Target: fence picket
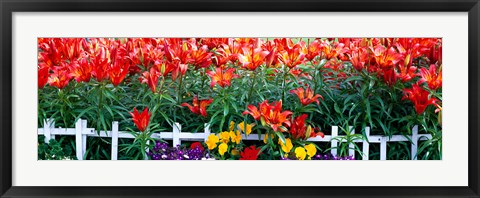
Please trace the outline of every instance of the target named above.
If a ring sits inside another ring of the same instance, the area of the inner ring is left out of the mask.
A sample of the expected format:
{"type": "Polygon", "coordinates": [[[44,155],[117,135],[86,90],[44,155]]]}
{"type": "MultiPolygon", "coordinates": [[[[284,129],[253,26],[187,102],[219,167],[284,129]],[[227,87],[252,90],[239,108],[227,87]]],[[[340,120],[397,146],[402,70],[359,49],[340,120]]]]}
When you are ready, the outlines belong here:
{"type": "Polygon", "coordinates": [[[207,123],[205,123],[204,126],[205,130],[204,128],[204,141],[207,141],[208,140],[208,136],[209,136],[211,132],[210,131],[210,125],[207,123]]]}
{"type": "Polygon", "coordinates": [[[44,122],[43,126],[45,139],[44,138],[45,143],[49,143],[50,139],[54,138],[54,136],[52,136],[51,131],[53,127],[54,129],[54,123],[53,119],[49,118],[49,119],[44,120],[44,122]]]}
{"type": "Polygon", "coordinates": [[[362,148],[363,146],[362,151],[363,153],[362,160],[369,160],[369,147],[370,131],[370,127],[366,127],[365,130],[365,136],[366,136],[364,140],[363,139],[362,148]]]}
{"type": "Polygon", "coordinates": [[[380,147],[380,160],[386,160],[387,146],[387,137],[383,137],[381,138],[380,147]]]}
{"type": "Polygon", "coordinates": [[[82,139],[83,141],[82,134],[82,120],[78,119],[75,125],[75,132],[76,148],[76,154],[77,160],[83,160],[83,153],[82,144],[83,146],[82,139]]]}
{"type": "Polygon", "coordinates": [[[338,126],[332,126],[332,132],[331,149],[332,147],[331,152],[331,154],[335,156],[337,155],[337,151],[338,141],[335,139],[334,139],[337,135],[338,137],[338,126]]]}
{"type": "Polygon", "coordinates": [[[117,160],[118,158],[118,133],[119,135],[118,128],[118,123],[119,122],[116,121],[112,122],[112,134],[111,132],[112,139],[111,156],[111,160],[117,160]]]}
{"type": "Polygon", "coordinates": [[[81,120],[82,122],[81,130],[82,136],[82,158],[84,154],[85,156],[87,144],[87,135],[86,131],[87,125],[87,120],[81,120]]]}
{"type": "MultiPolygon", "coordinates": [[[[355,146],[352,141],[350,144],[349,142],[349,156],[354,156],[355,154],[355,146]]],[[[353,126],[351,126],[349,127],[350,135],[354,135],[355,133],[355,128],[354,130],[353,126]]]]}
{"type": "Polygon", "coordinates": [[[411,149],[411,158],[412,160],[416,160],[417,159],[416,157],[418,146],[418,126],[416,125],[413,127],[411,139],[412,140],[411,149]]]}
{"type": "Polygon", "coordinates": [[[173,146],[176,146],[181,144],[180,138],[179,135],[180,137],[181,125],[178,123],[174,123],[172,137],[173,142],[173,146]]]}

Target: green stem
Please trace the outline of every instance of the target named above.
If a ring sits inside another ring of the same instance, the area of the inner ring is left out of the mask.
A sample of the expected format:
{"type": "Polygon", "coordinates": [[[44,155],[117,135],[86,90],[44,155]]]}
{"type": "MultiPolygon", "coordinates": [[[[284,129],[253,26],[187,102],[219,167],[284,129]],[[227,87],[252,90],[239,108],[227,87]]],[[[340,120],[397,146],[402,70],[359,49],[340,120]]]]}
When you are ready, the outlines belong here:
{"type": "MultiPolygon", "coordinates": [[[[318,85],[317,80],[317,74],[318,72],[315,66],[314,68],[314,75],[312,81],[313,79],[314,87],[313,89],[314,95],[317,93],[317,83],[318,85]]],[[[310,61],[312,65],[314,64],[312,63],[314,62],[310,61]]]]}
{"type": "Polygon", "coordinates": [[[199,90],[203,91],[204,89],[205,80],[206,74],[206,67],[205,69],[204,67],[203,72],[201,72],[201,81],[202,79],[201,85],[201,89],[199,90]]]}
{"type": "Polygon", "coordinates": [[[178,91],[177,95],[178,93],[177,97],[178,103],[179,104],[181,103],[182,95],[181,91],[183,83],[183,75],[181,75],[179,81],[178,91]]]}
{"type": "Polygon", "coordinates": [[[101,120],[100,122],[101,113],[103,102],[103,96],[104,84],[103,81],[99,87],[99,97],[97,113],[97,118],[98,118],[97,123],[97,127],[98,133],[101,129],[101,120]]]}
{"type": "Polygon", "coordinates": [[[285,95],[286,91],[285,93],[286,85],[286,79],[288,72],[288,66],[284,65],[284,73],[283,77],[282,92],[282,101],[285,102],[285,95]]]}
{"type": "Polygon", "coordinates": [[[256,77],[256,73],[257,72],[253,71],[253,75],[252,82],[249,93],[248,98],[249,103],[253,102],[251,101],[252,99],[252,95],[255,83],[256,77]]]}
{"type": "Polygon", "coordinates": [[[146,132],[140,132],[142,133],[141,136],[142,134],[141,143],[141,148],[142,158],[144,158],[144,160],[148,159],[146,155],[146,132]]]}

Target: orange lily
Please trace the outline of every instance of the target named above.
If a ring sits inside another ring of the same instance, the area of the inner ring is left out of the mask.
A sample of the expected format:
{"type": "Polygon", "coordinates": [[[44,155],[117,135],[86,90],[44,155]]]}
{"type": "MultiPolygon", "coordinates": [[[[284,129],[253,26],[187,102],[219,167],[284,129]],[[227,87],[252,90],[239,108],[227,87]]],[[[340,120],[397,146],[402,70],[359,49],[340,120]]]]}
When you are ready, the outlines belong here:
{"type": "Polygon", "coordinates": [[[275,131],[279,131],[283,132],[287,130],[284,126],[290,127],[290,122],[288,119],[290,115],[292,115],[291,111],[282,111],[282,101],[274,102],[269,105],[268,100],[266,100],[260,104],[258,110],[254,105],[249,105],[247,110],[243,112],[243,115],[248,114],[252,115],[255,120],[261,120],[267,124],[275,131]]]}
{"type": "Polygon", "coordinates": [[[215,71],[207,71],[207,75],[211,77],[212,78],[210,86],[213,87],[217,84],[222,87],[229,86],[231,85],[231,81],[233,78],[237,78],[239,77],[238,75],[233,73],[236,70],[233,68],[228,69],[224,72],[223,73],[221,68],[217,67],[215,71]]]}
{"type": "Polygon", "coordinates": [[[280,52],[279,60],[284,64],[290,68],[292,68],[304,62],[305,56],[307,54],[307,50],[304,42],[300,42],[290,47],[287,45],[288,46],[284,46],[284,51],[280,52]]]}
{"type": "Polygon", "coordinates": [[[241,64],[242,62],[243,67],[252,71],[256,70],[257,67],[264,63],[266,56],[270,53],[267,51],[265,51],[261,48],[244,47],[243,46],[242,51],[243,54],[238,54],[238,59],[241,64]]]}
{"type": "Polygon", "coordinates": [[[213,101],[213,99],[203,100],[201,100],[199,101],[197,96],[194,96],[193,101],[193,106],[187,103],[182,103],[181,106],[185,106],[189,108],[194,114],[201,115],[204,117],[208,116],[207,115],[206,109],[213,101]]]}
{"type": "Polygon", "coordinates": [[[393,47],[391,47],[387,49],[384,45],[378,45],[374,48],[370,47],[371,51],[373,52],[374,58],[376,62],[380,67],[381,68],[386,69],[394,67],[396,64],[402,60],[402,56],[399,52],[398,54],[393,47]]]}
{"type": "Polygon", "coordinates": [[[324,99],[321,95],[317,94],[314,95],[314,92],[308,86],[306,90],[303,88],[301,87],[290,91],[290,93],[296,94],[300,100],[300,101],[304,107],[305,106],[313,102],[316,102],[318,105],[319,103],[318,98],[324,99]]]}
{"type": "Polygon", "coordinates": [[[195,69],[204,68],[208,67],[212,62],[211,58],[212,54],[211,52],[208,52],[208,47],[205,45],[197,49],[192,50],[191,54],[190,54],[192,58],[193,59],[192,64],[195,65],[195,69]]]}

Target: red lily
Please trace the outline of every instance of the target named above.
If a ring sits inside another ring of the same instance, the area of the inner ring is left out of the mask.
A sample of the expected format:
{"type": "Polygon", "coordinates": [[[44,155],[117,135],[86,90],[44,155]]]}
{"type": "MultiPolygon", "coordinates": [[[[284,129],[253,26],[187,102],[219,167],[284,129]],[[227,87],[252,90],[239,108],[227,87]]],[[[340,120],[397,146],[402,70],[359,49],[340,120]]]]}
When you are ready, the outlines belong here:
{"type": "Polygon", "coordinates": [[[107,56],[107,49],[103,47],[101,47],[97,53],[93,56],[90,56],[91,60],[92,70],[92,76],[99,82],[103,81],[103,80],[107,79],[108,75],[108,69],[107,69],[110,63],[108,62],[110,62],[107,56]]]}
{"type": "Polygon", "coordinates": [[[307,127],[305,123],[305,121],[308,116],[307,114],[303,114],[293,119],[292,120],[292,124],[289,131],[293,138],[296,139],[305,139],[306,137],[307,127]]]}
{"type": "Polygon", "coordinates": [[[285,51],[280,52],[279,59],[281,62],[290,68],[292,68],[304,62],[305,56],[307,54],[307,50],[305,47],[305,43],[303,42],[299,42],[291,47],[285,46],[284,47],[285,51]]]}
{"type": "Polygon", "coordinates": [[[386,69],[394,67],[396,64],[402,60],[402,56],[399,52],[398,54],[392,46],[388,50],[385,46],[381,45],[378,45],[374,48],[370,48],[373,53],[375,61],[380,67],[381,68],[386,69]]]}
{"type": "Polygon", "coordinates": [[[201,38],[201,43],[207,45],[209,49],[212,49],[217,48],[222,44],[223,44],[227,43],[229,39],[227,38],[201,38]]]}
{"type": "Polygon", "coordinates": [[[369,59],[369,55],[367,49],[363,48],[364,47],[360,47],[355,50],[351,50],[351,55],[348,55],[348,56],[353,67],[358,71],[362,71],[369,59]]]}
{"type": "Polygon", "coordinates": [[[326,41],[322,41],[321,46],[321,50],[323,54],[322,56],[324,56],[327,60],[338,57],[341,54],[345,53],[348,50],[344,49],[345,44],[336,42],[330,43],[329,42],[325,40],[326,41]]]}
{"type": "Polygon", "coordinates": [[[92,67],[91,65],[86,58],[82,58],[79,62],[71,62],[73,63],[69,65],[69,69],[72,77],[79,83],[82,82],[89,82],[92,74],[92,67]]]}
{"type": "Polygon", "coordinates": [[[228,69],[224,72],[222,72],[222,69],[217,67],[215,71],[207,71],[207,75],[211,77],[211,87],[214,87],[216,83],[217,84],[222,87],[229,86],[231,85],[231,81],[233,78],[237,78],[239,77],[238,75],[233,73],[236,70],[233,68],[228,69]]]}
{"type": "Polygon", "coordinates": [[[134,112],[129,112],[132,117],[132,119],[137,128],[142,132],[144,132],[147,128],[149,124],[151,114],[152,113],[148,111],[148,107],[147,107],[143,110],[144,111],[139,113],[136,108],[134,108],[134,112]]]}
{"type": "Polygon", "coordinates": [[[63,62],[60,64],[63,66],[56,66],[52,67],[52,69],[53,73],[51,74],[49,79],[48,81],[49,85],[62,89],[67,86],[71,78],[70,71],[69,73],[67,63],[63,62]]]}
{"type": "Polygon", "coordinates": [[[251,146],[244,149],[245,150],[241,152],[241,156],[240,160],[257,160],[260,152],[261,148],[257,148],[253,145],[251,145],[251,146]]]}
{"type": "Polygon", "coordinates": [[[212,53],[210,52],[208,52],[208,47],[205,45],[203,46],[197,50],[192,50],[191,54],[190,54],[192,58],[193,59],[192,64],[195,65],[195,69],[204,68],[208,67],[212,62],[211,55],[212,57],[212,53]]]}
{"type": "Polygon", "coordinates": [[[158,82],[159,77],[161,74],[154,68],[156,67],[153,67],[149,70],[151,71],[146,71],[142,73],[142,76],[138,79],[142,82],[140,83],[146,83],[149,87],[153,93],[156,93],[156,89],[158,82]]]}
{"type": "Polygon", "coordinates": [[[321,95],[317,94],[314,95],[314,92],[308,86],[306,90],[303,88],[301,87],[290,91],[290,93],[296,94],[300,100],[300,101],[304,107],[305,106],[313,102],[316,102],[318,105],[319,103],[318,98],[324,99],[321,95]]]}
{"type": "Polygon", "coordinates": [[[129,72],[129,68],[130,66],[126,60],[118,58],[110,68],[109,67],[108,73],[111,81],[114,86],[118,86],[125,78],[126,76],[129,72]]]}
{"type": "Polygon", "coordinates": [[[171,44],[166,43],[164,46],[165,56],[168,62],[172,63],[175,67],[175,68],[172,72],[172,79],[176,80],[176,77],[180,74],[184,76],[188,68],[188,64],[192,61],[190,54],[191,50],[189,49],[188,48],[188,44],[186,43],[181,44],[181,40],[177,39],[169,39],[169,41],[173,43],[171,44]]]}
{"type": "Polygon", "coordinates": [[[277,47],[274,41],[271,41],[264,43],[262,46],[264,50],[268,52],[268,54],[265,58],[265,63],[267,67],[276,67],[278,64],[279,63],[278,58],[279,54],[278,53],[277,47]]]}
{"type": "Polygon", "coordinates": [[[315,39],[311,44],[310,42],[307,48],[307,54],[305,56],[308,61],[312,61],[314,58],[318,56],[321,51],[321,46],[319,40],[315,39]]]}
{"type": "Polygon", "coordinates": [[[292,112],[290,111],[282,111],[282,101],[274,102],[269,105],[268,100],[266,100],[260,104],[258,109],[253,105],[249,105],[247,110],[243,112],[243,115],[248,114],[252,115],[255,120],[263,119],[264,123],[269,125],[275,131],[279,131],[283,132],[287,130],[284,126],[290,127],[290,122],[288,119],[292,112]]]}
{"type": "Polygon", "coordinates": [[[227,63],[229,62],[229,57],[227,53],[225,52],[223,48],[218,48],[220,49],[217,49],[215,54],[212,58],[212,62],[218,67],[223,68],[225,68],[227,63]]]}
{"type": "Polygon", "coordinates": [[[47,66],[40,66],[38,69],[38,88],[42,88],[47,84],[49,75],[49,67],[47,66]]]}
{"type": "Polygon", "coordinates": [[[425,110],[428,105],[435,105],[438,101],[437,99],[433,98],[429,98],[429,92],[425,90],[417,84],[415,84],[409,89],[404,89],[404,95],[402,99],[402,100],[407,99],[411,101],[414,105],[416,111],[418,115],[422,114],[425,110]]]}
{"type": "Polygon", "coordinates": [[[187,103],[182,103],[181,106],[185,106],[189,108],[194,114],[201,115],[204,117],[208,116],[207,115],[206,109],[213,101],[213,99],[203,100],[201,100],[199,101],[197,96],[194,96],[193,101],[193,106],[187,103]]]}
{"type": "Polygon", "coordinates": [[[267,51],[265,51],[261,48],[244,47],[243,46],[242,51],[243,54],[238,54],[238,59],[241,64],[242,62],[243,67],[252,71],[256,70],[257,67],[264,63],[266,56],[270,53],[267,51]]]}
{"type": "Polygon", "coordinates": [[[442,87],[442,75],[441,68],[437,73],[436,66],[433,64],[432,63],[427,71],[427,68],[421,68],[420,70],[420,74],[418,74],[422,77],[419,81],[419,83],[427,82],[428,86],[431,90],[435,90],[442,87]]]}

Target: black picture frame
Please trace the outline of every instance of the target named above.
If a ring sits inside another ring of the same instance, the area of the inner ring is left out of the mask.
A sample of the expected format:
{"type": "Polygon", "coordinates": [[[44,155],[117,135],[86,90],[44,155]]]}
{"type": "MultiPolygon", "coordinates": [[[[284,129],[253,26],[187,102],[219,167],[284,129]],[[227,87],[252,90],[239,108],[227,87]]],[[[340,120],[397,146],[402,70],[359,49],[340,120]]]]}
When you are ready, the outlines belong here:
{"type": "Polygon", "coordinates": [[[480,155],[479,121],[480,62],[478,57],[480,44],[479,19],[480,8],[479,0],[361,0],[354,1],[350,0],[232,0],[228,1],[216,0],[144,0],[140,1],[128,0],[25,0],[0,0],[1,9],[0,74],[0,114],[0,197],[193,197],[197,196],[214,197],[382,197],[479,197],[479,159],[480,155]],[[151,12],[161,12],[184,11],[192,12],[203,11],[225,11],[229,12],[242,11],[258,11],[275,12],[280,11],[319,12],[430,12],[442,11],[451,12],[468,12],[468,101],[469,105],[468,118],[468,186],[464,187],[252,187],[104,187],[24,187],[12,186],[12,57],[12,12],[66,12],[87,12],[91,11],[112,12],[130,12],[134,11],[151,12]]]}

